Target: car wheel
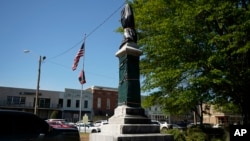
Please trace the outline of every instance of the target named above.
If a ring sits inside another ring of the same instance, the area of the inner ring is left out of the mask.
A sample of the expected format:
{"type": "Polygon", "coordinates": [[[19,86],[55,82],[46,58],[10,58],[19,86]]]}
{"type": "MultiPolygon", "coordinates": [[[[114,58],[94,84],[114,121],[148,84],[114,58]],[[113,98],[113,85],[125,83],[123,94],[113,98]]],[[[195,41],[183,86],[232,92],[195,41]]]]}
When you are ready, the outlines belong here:
{"type": "Polygon", "coordinates": [[[91,134],[92,133],[96,133],[97,131],[96,130],[92,130],[91,134]]]}

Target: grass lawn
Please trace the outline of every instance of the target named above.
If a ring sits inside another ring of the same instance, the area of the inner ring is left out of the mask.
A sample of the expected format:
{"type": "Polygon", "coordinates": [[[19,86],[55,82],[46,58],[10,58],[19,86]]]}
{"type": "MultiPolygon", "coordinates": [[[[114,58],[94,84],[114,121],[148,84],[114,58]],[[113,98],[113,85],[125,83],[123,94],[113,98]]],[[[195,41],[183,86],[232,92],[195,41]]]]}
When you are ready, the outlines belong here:
{"type": "Polygon", "coordinates": [[[81,141],[89,141],[89,133],[80,133],[80,135],[81,141]]]}

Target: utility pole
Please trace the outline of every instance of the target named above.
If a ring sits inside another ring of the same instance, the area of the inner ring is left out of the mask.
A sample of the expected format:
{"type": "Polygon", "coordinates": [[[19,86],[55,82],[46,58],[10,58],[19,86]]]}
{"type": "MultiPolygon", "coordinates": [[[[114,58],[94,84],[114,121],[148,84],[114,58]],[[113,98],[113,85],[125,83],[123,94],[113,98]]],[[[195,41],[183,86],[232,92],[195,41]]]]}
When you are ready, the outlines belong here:
{"type": "MultiPolygon", "coordinates": [[[[46,56],[41,56],[40,54],[39,59],[38,74],[37,85],[35,97],[34,112],[35,115],[37,115],[38,102],[39,90],[40,80],[41,66],[42,61],[46,59],[46,56]]],[[[29,50],[24,50],[24,53],[28,53],[31,51],[29,50]]]]}
{"type": "Polygon", "coordinates": [[[39,60],[38,73],[37,86],[35,98],[34,112],[35,116],[37,114],[38,102],[39,88],[40,88],[39,84],[40,86],[40,80],[41,66],[41,62],[47,58],[45,56],[41,57],[43,56],[39,56],[39,60]]]}

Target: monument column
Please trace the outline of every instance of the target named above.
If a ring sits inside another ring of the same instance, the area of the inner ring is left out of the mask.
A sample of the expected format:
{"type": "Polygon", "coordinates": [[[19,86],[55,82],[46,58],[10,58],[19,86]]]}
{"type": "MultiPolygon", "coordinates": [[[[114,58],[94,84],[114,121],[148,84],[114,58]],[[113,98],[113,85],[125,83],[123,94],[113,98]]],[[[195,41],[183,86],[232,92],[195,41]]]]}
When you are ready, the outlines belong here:
{"type": "Polygon", "coordinates": [[[116,53],[116,56],[119,57],[119,79],[118,98],[118,105],[126,105],[130,107],[141,107],[140,84],[139,62],[140,55],[142,54],[142,51],[138,49],[136,44],[132,42],[127,42],[129,43],[124,44],[122,48],[116,53]]]}
{"type": "MultiPolygon", "coordinates": [[[[148,118],[145,114],[145,110],[141,107],[140,80],[139,65],[140,55],[142,55],[142,51],[138,49],[137,44],[133,42],[125,42],[120,48],[116,54],[116,55],[119,59],[119,78],[118,99],[118,106],[115,110],[114,115],[109,119],[109,123],[120,124],[150,124],[152,120],[148,118]]],[[[159,132],[159,130],[156,126],[156,128],[152,127],[150,131],[147,132],[159,132]]],[[[142,128],[143,132],[145,132],[144,128],[143,130],[142,128]]]]}

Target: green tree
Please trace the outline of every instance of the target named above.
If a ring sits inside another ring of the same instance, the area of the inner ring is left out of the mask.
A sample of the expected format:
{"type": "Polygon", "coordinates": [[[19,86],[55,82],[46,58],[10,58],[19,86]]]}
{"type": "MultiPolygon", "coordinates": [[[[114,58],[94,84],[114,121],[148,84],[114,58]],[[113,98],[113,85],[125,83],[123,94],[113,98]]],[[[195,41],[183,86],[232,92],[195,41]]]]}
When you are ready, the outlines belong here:
{"type": "Polygon", "coordinates": [[[51,115],[50,116],[51,119],[57,118],[58,114],[58,111],[52,111],[51,115]]]}
{"type": "MultiPolygon", "coordinates": [[[[250,113],[248,100],[250,96],[246,93],[250,82],[249,41],[250,23],[249,0],[236,0],[232,1],[224,0],[217,1],[211,0],[176,0],[172,1],[160,0],[135,0],[130,2],[134,10],[136,27],[138,34],[138,46],[142,49],[144,54],[141,59],[141,72],[143,79],[142,91],[151,93],[150,97],[145,100],[148,105],[158,103],[168,112],[179,114],[187,112],[191,109],[197,112],[196,107],[198,104],[201,111],[202,103],[213,102],[213,103],[232,102],[239,107],[244,117],[244,124],[250,121],[250,113]]],[[[200,117],[202,120],[202,111],[200,117]]]]}
{"type": "Polygon", "coordinates": [[[241,110],[237,109],[240,107],[236,106],[233,102],[226,102],[228,103],[218,104],[218,103],[214,105],[214,110],[225,113],[234,114],[240,114],[239,111],[241,110]]]}

